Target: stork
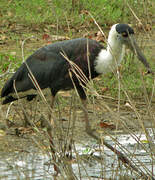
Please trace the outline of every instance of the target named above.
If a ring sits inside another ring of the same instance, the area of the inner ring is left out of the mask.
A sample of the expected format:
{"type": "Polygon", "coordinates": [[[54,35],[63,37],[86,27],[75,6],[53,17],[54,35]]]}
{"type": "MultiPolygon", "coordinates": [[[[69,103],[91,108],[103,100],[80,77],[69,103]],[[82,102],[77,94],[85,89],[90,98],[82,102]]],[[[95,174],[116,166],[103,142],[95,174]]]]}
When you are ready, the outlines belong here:
{"type": "MultiPolygon", "coordinates": [[[[134,31],[129,25],[125,24],[114,24],[110,30],[107,42],[107,48],[105,48],[98,42],[94,40],[84,38],[80,38],[58,42],[45,46],[39,49],[26,59],[26,63],[24,62],[8,81],[7,81],[2,89],[1,93],[1,97],[7,97],[3,100],[2,104],[6,104],[18,99],[10,94],[17,92],[24,92],[31,89],[37,89],[29,76],[28,66],[41,89],[50,88],[52,96],[52,101],[51,106],[53,106],[55,96],[59,90],[68,90],[76,87],[78,93],[83,103],[84,107],[86,107],[86,94],[83,88],[86,84],[80,82],[78,76],[76,75],[80,72],[72,73],[72,79],[68,71],[74,69],[69,61],[73,63],[84,75],[89,80],[94,78],[101,74],[104,74],[114,70],[118,67],[123,59],[125,50],[125,46],[131,49],[136,54],[138,58],[144,65],[149,73],[153,72],[152,71],[145,57],[138,46],[134,37],[134,31]]],[[[87,130],[89,129],[88,114],[86,108],[84,108],[84,112],[87,126],[87,130]]],[[[27,97],[27,100],[32,100],[36,95],[32,94],[21,97],[22,98],[27,97]]]]}
{"type": "MultiPolygon", "coordinates": [[[[97,136],[93,132],[90,127],[88,117],[88,112],[86,106],[86,94],[83,88],[86,84],[79,80],[79,77],[85,77],[89,80],[94,78],[100,75],[100,74],[104,74],[114,70],[119,66],[123,59],[125,51],[125,46],[131,49],[137,56],[139,60],[143,63],[146,68],[148,73],[153,73],[145,57],[138,46],[134,37],[134,31],[129,25],[125,24],[114,24],[109,33],[106,50],[99,42],[93,40],[84,38],[80,38],[76,39],[63,41],[54,43],[43,47],[39,49],[30,56],[26,60],[6,83],[2,89],[1,94],[1,98],[6,97],[1,104],[6,104],[18,99],[17,97],[13,97],[13,93],[25,92],[31,89],[36,89],[35,84],[30,77],[30,71],[34,77],[41,89],[49,88],[51,90],[52,98],[51,107],[53,107],[54,99],[56,95],[59,90],[67,90],[71,89],[75,87],[81,99],[83,105],[83,109],[85,117],[85,124],[86,132],[93,137],[98,140],[97,136]],[[69,73],[72,72],[72,75],[69,73]]],[[[110,145],[105,142],[103,142],[106,146],[118,155],[120,159],[124,162],[130,162],[120,152],[116,150],[110,145]]],[[[32,100],[37,94],[28,94],[19,98],[26,98],[27,96],[27,100],[32,100]]],[[[51,149],[54,154],[53,146],[51,146],[51,149]]],[[[55,166],[55,170],[58,172],[57,166],[55,166]]],[[[145,177],[146,177],[144,173],[139,173],[145,177]]],[[[50,144],[54,145],[53,144],[52,139],[50,144]]],[[[48,135],[52,138],[51,134],[48,135]]],[[[134,167],[137,171],[139,170],[134,167]]]]}

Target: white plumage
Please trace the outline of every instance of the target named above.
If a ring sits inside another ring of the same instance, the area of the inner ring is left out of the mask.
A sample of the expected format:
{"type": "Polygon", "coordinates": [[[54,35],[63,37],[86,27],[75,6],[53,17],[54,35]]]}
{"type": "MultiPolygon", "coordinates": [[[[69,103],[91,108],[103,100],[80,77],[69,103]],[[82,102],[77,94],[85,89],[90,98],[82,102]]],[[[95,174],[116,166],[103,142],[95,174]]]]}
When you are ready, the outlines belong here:
{"type": "Polygon", "coordinates": [[[106,49],[102,49],[97,58],[96,59],[95,64],[95,68],[96,72],[102,74],[100,73],[105,74],[114,70],[119,66],[122,60],[125,53],[125,46],[122,42],[116,30],[116,26],[118,24],[113,25],[109,33],[107,44],[107,48],[106,49]]]}

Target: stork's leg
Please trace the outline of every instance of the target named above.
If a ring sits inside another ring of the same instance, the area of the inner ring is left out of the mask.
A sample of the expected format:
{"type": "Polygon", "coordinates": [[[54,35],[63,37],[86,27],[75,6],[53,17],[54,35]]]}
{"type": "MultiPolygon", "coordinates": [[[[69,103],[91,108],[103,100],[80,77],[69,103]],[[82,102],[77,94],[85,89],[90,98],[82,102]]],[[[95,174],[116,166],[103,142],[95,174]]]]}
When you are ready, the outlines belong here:
{"type": "MultiPolygon", "coordinates": [[[[50,145],[50,151],[51,149],[53,163],[54,169],[54,174],[57,176],[59,172],[59,170],[56,164],[57,159],[56,156],[55,152],[56,152],[54,143],[53,138],[52,132],[54,125],[54,123],[52,117],[52,111],[50,111],[49,110],[48,116],[48,120],[43,123],[45,123],[44,125],[47,129],[48,136],[50,145]]],[[[54,93],[52,93],[50,105],[51,109],[52,110],[54,105],[55,95],[52,94],[54,93]]]]}
{"type": "MultiPolygon", "coordinates": [[[[55,98],[56,97],[52,95],[51,97],[51,101],[50,104],[51,110],[53,109],[55,98]]],[[[49,120],[53,126],[52,116],[51,113],[51,111],[50,111],[48,115],[49,120]]]]}
{"type": "Polygon", "coordinates": [[[87,100],[85,99],[81,99],[83,112],[84,112],[85,126],[87,132],[90,128],[90,126],[88,116],[87,104],[87,100]]]}
{"type": "Polygon", "coordinates": [[[85,99],[81,99],[83,112],[84,112],[85,123],[85,127],[86,133],[97,140],[99,139],[94,133],[94,131],[91,127],[88,116],[87,104],[87,100],[85,99]]]}
{"type": "Polygon", "coordinates": [[[83,87],[79,86],[81,87],[77,87],[78,92],[81,99],[83,112],[84,112],[85,126],[86,133],[92,137],[98,140],[99,139],[96,135],[95,136],[93,132],[94,132],[91,128],[91,127],[88,116],[87,104],[86,95],[84,90],[83,87]]]}
{"type": "Polygon", "coordinates": [[[50,103],[51,109],[52,109],[54,105],[55,98],[56,97],[52,95],[51,98],[51,105],[50,103]]]}
{"type": "Polygon", "coordinates": [[[47,127],[48,129],[48,126],[52,126],[50,125],[54,126],[54,122],[52,118],[52,111],[54,104],[55,96],[52,95],[51,97],[50,106],[51,109],[48,109],[48,115],[47,113],[48,117],[48,120],[44,121],[45,120],[41,121],[41,127],[47,127]]]}

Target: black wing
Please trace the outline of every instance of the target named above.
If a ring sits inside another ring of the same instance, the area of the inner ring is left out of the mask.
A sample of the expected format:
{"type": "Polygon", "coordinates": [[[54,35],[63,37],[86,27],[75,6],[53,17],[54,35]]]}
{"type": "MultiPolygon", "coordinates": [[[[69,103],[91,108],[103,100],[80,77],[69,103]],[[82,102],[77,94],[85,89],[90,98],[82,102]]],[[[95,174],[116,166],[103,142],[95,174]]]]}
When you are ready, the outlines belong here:
{"type": "MultiPolygon", "coordinates": [[[[93,40],[82,38],[78,38],[80,39],[76,39],[58,42],[50,45],[45,46],[39,49],[28,58],[26,62],[39,85],[41,89],[49,87],[53,89],[53,93],[61,89],[68,89],[72,87],[70,79],[68,75],[68,69],[70,66],[66,59],[62,55],[61,53],[65,54],[68,58],[70,60],[77,64],[87,77],[89,77],[88,64],[88,55],[89,57],[91,73],[91,77],[93,78],[97,76],[97,74],[94,69],[94,62],[98,54],[103,47],[97,42],[93,40]]],[[[25,91],[31,89],[35,89],[35,88],[31,80],[28,76],[29,72],[24,62],[20,67],[15,73],[6,83],[3,88],[1,93],[1,97],[6,96],[14,91],[13,84],[15,82],[16,89],[18,92],[25,91]]]]}

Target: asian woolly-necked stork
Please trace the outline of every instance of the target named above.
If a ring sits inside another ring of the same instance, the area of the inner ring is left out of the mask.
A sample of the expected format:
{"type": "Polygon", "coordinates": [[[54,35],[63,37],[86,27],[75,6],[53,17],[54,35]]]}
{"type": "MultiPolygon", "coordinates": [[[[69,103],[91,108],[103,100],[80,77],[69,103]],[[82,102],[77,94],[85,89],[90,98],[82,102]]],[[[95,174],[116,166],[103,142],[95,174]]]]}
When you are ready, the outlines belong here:
{"type": "MultiPolygon", "coordinates": [[[[112,71],[118,67],[123,59],[125,48],[125,46],[129,47],[133,52],[135,52],[139,60],[144,64],[147,69],[148,73],[153,73],[145,57],[140,50],[134,38],[134,32],[132,28],[126,24],[114,24],[109,33],[106,50],[99,42],[94,40],[83,38],[81,38],[59,42],[54,43],[43,47],[39,49],[30,56],[19,68],[14,74],[5,84],[1,92],[1,97],[6,97],[2,103],[6,104],[18,99],[17,97],[13,97],[11,93],[19,92],[23,92],[32,89],[36,89],[34,84],[37,82],[32,82],[31,73],[32,73],[34,78],[35,78],[41,89],[50,88],[52,95],[52,102],[51,107],[53,106],[54,98],[59,90],[68,90],[76,87],[83,104],[83,108],[85,116],[85,122],[86,132],[93,137],[98,140],[99,139],[93,132],[90,127],[88,119],[88,114],[85,101],[86,99],[86,95],[83,86],[87,86],[84,82],[78,79],[87,77],[87,79],[94,78],[101,74],[108,73],[106,72],[112,71]],[[72,72],[72,75],[69,73],[72,72]]],[[[103,144],[116,153],[123,162],[130,162],[119,151],[115,150],[112,146],[105,142],[103,144]]],[[[51,150],[55,155],[55,151],[53,148],[52,134],[49,131],[49,136],[51,139],[51,150]]],[[[21,97],[22,98],[26,96],[28,100],[32,100],[36,95],[32,94],[21,97]]],[[[54,168],[56,172],[58,172],[58,168],[55,164],[54,168]]],[[[144,173],[139,173],[145,177],[146,177],[144,173]]],[[[56,159],[54,155],[53,154],[53,159],[56,159]]]]}
{"type": "MultiPolygon", "coordinates": [[[[140,50],[134,38],[134,31],[129,25],[125,24],[114,24],[109,33],[106,50],[99,42],[93,40],[84,38],[80,38],[58,42],[45,46],[39,49],[26,59],[26,64],[23,63],[10,79],[6,82],[1,92],[1,97],[6,97],[2,104],[5,104],[11,102],[17,99],[10,94],[15,92],[15,88],[17,92],[23,92],[31,89],[35,89],[34,83],[31,80],[29,76],[29,71],[26,65],[28,66],[39,85],[41,89],[50,88],[52,95],[52,106],[53,104],[55,96],[59,90],[67,90],[72,89],[75,85],[82,102],[85,106],[86,95],[82,86],[87,85],[79,81],[79,77],[76,75],[82,76],[81,71],[88,79],[97,77],[98,75],[106,73],[113,70],[117,68],[123,59],[124,54],[125,50],[125,46],[129,47],[132,51],[136,53],[138,58],[146,67],[148,72],[152,72],[148,62],[145,57],[140,50]],[[74,69],[71,77],[69,71],[74,69]],[[75,63],[73,64],[77,66],[72,66],[69,61],[75,63]],[[75,68],[74,67],[78,67],[80,71],[75,68]]],[[[26,95],[28,100],[32,100],[36,95],[26,95]]],[[[88,126],[88,117],[86,109],[84,107],[85,116],[88,126]]]]}

